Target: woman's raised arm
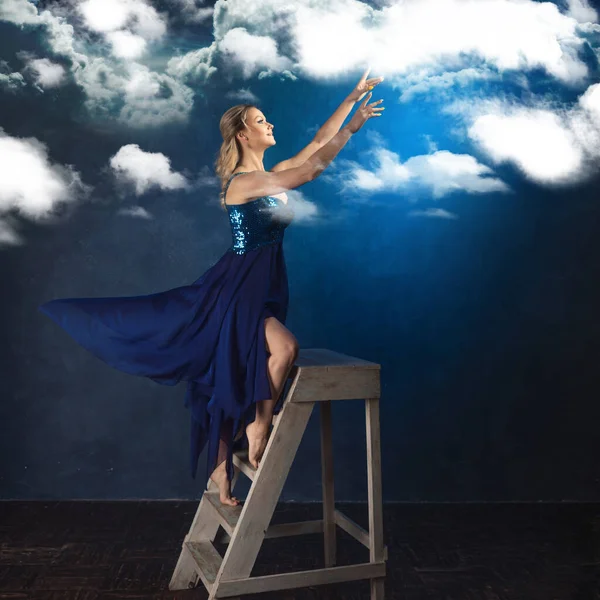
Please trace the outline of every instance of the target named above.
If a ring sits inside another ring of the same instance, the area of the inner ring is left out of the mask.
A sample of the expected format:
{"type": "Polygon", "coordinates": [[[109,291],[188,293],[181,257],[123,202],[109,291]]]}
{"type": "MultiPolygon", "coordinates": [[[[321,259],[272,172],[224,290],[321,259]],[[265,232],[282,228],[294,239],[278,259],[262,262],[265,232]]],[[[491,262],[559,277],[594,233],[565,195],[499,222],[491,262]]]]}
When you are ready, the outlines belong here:
{"type": "Polygon", "coordinates": [[[344,127],[327,143],[318,150],[300,166],[276,172],[254,171],[235,178],[230,185],[236,185],[235,195],[242,198],[246,201],[265,196],[271,196],[294,189],[318,177],[332,161],[349,140],[352,134],[357,132],[370,117],[382,115],[379,111],[384,110],[382,106],[375,108],[374,104],[366,105],[373,94],[369,93],[348,124],[344,127]]]}

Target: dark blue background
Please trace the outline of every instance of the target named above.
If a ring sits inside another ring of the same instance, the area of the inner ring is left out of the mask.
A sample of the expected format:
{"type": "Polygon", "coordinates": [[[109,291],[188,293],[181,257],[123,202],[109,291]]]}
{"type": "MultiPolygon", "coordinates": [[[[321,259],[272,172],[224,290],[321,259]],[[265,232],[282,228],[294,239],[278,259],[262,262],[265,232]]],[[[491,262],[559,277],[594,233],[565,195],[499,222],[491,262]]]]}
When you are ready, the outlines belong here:
{"type": "MultiPolygon", "coordinates": [[[[402,194],[376,196],[363,202],[348,202],[325,176],[299,190],[319,207],[323,218],[311,223],[295,223],[287,230],[285,244],[291,293],[288,326],[304,348],[323,347],[382,364],[381,425],[385,500],[469,501],[504,500],[600,500],[597,460],[599,455],[600,325],[600,232],[599,180],[558,192],[534,186],[509,166],[493,169],[513,193],[472,196],[459,191],[436,201],[421,198],[417,208],[441,206],[459,219],[414,218],[402,194]]],[[[213,163],[220,144],[218,119],[233,102],[224,95],[235,84],[216,78],[208,95],[197,96],[190,124],[140,132],[86,120],[81,115],[82,93],[73,83],[48,94],[0,94],[0,125],[10,136],[35,137],[48,145],[54,163],[73,164],[95,193],[51,226],[13,214],[25,245],[0,249],[0,320],[2,328],[0,427],[0,498],[192,498],[202,493],[203,471],[194,482],[188,474],[188,411],[183,407],[184,386],[166,387],[113,370],[78,346],[51,321],[37,311],[37,305],[52,298],[147,294],[189,283],[217,261],[230,244],[229,224],[218,204],[215,184],[191,193],[150,191],[139,199],[119,199],[104,168],[122,145],[135,142],[145,151],[169,155],[174,170],[195,174],[213,163]],[[150,221],[116,214],[120,207],[138,203],[154,217],[150,221]]],[[[265,79],[251,82],[261,108],[276,127],[278,145],[264,156],[266,169],[295,153],[313,137],[307,131],[323,123],[350,89],[265,79]]],[[[386,98],[388,124],[373,121],[364,126],[379,132],[404,159],[425,152],[420,134],[432,134],[441,148],[456,152],[475,152],[444,136],[451,119],[439,117],[435,104],[398,106],[383,85],[378,96],[386,98]]],[[[344,401],[333,407],[337,499],[365,501],[364,403],[344,401]]],[[[284,491],[283,500],[321,500],[318,417],[315,410],[284,491]]],[[[34,33],[0,23],[1,51],[6,61],[16,50],[40,44],[34,33]]],[[[368,137],[360,131],[325,173],[339,176],[343,159],[360,160],[368,137]]]]}

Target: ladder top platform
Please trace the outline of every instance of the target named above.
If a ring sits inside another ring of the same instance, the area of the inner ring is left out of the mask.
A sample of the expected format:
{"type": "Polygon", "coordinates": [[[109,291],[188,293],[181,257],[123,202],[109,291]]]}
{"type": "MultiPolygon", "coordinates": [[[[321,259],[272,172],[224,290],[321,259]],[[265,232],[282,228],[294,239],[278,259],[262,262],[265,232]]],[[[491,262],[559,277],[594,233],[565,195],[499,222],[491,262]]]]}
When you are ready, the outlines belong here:
{"type": "Polygon", "coordinates": [[[376,363],[371,362],[358,358],[346,355],[327,349],[319,349],[311,348],[309,349],[300,349],[295,365],[304,369],[319,367],[343,367],[347,368],[356,367],[363,369],[380,369],[380,365],[376,363]]]}
{"type": "Polygon", "coordinates": [[[378,364],[325,349],[300,349],[294,366],[291,370],[288,377],[294,380],[294,390],[290,397],[290,403],[313,402],[321,402],[335,400],[376,399],[380,398],[380,365],[378,364]]]}

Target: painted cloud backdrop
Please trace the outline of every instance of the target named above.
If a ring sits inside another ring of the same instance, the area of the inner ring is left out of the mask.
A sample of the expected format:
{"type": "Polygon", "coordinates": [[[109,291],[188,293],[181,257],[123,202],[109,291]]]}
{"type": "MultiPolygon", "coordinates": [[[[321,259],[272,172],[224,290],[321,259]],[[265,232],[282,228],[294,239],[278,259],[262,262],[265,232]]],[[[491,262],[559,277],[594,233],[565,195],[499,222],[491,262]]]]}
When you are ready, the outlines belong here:
{"type": "MultiPolygon", "coordinates": [[[[2,289],[4,391],[0,409],[0,455],[7,456],[0,478],[0,493],[16,498],[194,498],[197,494],[186,468],[188,417],[180,391],[111,370],[62,333],[36,307],[55,298],[136,296],[194,283],[232,244],[227,213],[220,208],[214,163],[221,144],[219,120],[225,109],[242,102],[255,103],[274,126],[276,144],[264,154],[265,169],[300,152],[350,93],[369,64],[371,77],[385,76],[372,100],[384,99],[385,115],[368,121],[317,179],[287,193],[297,218],[286,231],[284,245],[290,288],[289,326],[303,348],[327,348],[381,364],[383,467],[394,474],[386,497],[401,501],[598,500],[597,454],[600,269],[600,49],[599,0],[216,0],[9,0],[0,0],[0,278],[2,289]]],[[[340,499],[365,500],[363,457],[364,415],[358,404],[341,409],[335,419],[341,453],[340,499]]],[[[319,473],[311,483],[313,448],[290,483],[291,500],[319,500],[319,473]]]]}
{"type": "MultiPolygon", "coordinates": [[[[372,76],[386,76],[376,95],[385,99],[387,114],[355,136],[361,158],[352,160],[342,153],[321,180],[348,203],[379,199],[399,204],[404,215],[455,220],[461,216],[443,208],[444,197],[458,193],[471,196],[514,194],[503,167],[543,189],[585,185],[597,175],[600,162],[600,86],[598,72],[600,29],[597,10],[586,0],[536,2],[529,0],[389,0],[370,4],[356,0],[257,0],[217,0],[213,7],[196,0],[69,0],[58,2],[0,0],[0,25],[6,34],[35,36],[37,46],[17,50],[4,41],[0,61],[0,94],[6,99],[43,97],[42,107],[56,107],[56,99],[71,98],[63,109],[85,130],[117,131],[130,139],[117,150],[101,157],[92,137],[77,150],[82,163],[62,164],[42,131],[24,133],[19,122],[0,122],[0,244],[25,245],[14,214],[40,222],[56,220],[57,207],[93,199],[98,185],[111,187],[124,204],[121,214],[149,217],[143,199],[150,190],[187,194],[201,190],[214,201],[218,190],[212,167],[218,145],[207,146],[201,130],[216,127],[220,116],[205,108],[215,93],[229,103],[266,101],[255,89],[266,79],[281,102],[268,114],[275,126],[294,117],[286,112],[286,96],[300,96],[309,119],[300,119],[297,140],[286,137],[280,160],[296,153],[329,115],[322,103],[314,102],[311,89],[341,101],[369,63],[372,76]],[[176,156],[143,142],[167,131],[191,126],[198,130],[197,145],[176,156]],[[93,177],[81,165],[94,153],[96,166],[93,177]]],[[[310,224],[320,212],[319,201],[297,190],[290,195],[301,223],[310,224]]]]}

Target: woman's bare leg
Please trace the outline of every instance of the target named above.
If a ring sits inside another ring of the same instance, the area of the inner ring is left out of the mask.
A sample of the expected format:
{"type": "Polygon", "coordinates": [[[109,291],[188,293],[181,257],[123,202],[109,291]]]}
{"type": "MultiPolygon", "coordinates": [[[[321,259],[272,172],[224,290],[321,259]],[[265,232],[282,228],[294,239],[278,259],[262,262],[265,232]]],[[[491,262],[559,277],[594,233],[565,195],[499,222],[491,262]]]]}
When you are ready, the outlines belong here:
{"type": "MultiPolygon", "coordinates": [[[[249,461],[256,469],[267,445],[269,428],[271,424],[274,407],[281,394],[288,375],[295,362],[298,352],[298,344],[295,338],[288,329],[274,317],[268,317],[265,321],[265,335],[267,350],[270,354],[267,364],[271,398],[256,402],[256,416],[254,421],[247,425],[246,429],[249,445],[249,461]]],[[[232,423],[223,426],[219,443],[219,452],[217,460],[217,466],[210,477],[218,485],[220,493],[221,503],[235,506],[239,504],[239,500],[231,496],[230,486],[226,472],[226,461],[228,445],[232,443],[233,438],[232,423]]]]}
{"type": "Polygon", "coordinates": [[[271,394],[271,398],[256,402],[256,419],[245,428],[249,444],[249,461],[256,469],[267,445],[269,428],[272,421],[273,409],[284,387],[287,377],[297,358],[298,346],[296,339],[275,317],[270,317],[265,320],[265,334],[267,349],[270,353],[267,363],[271,394]]]}

